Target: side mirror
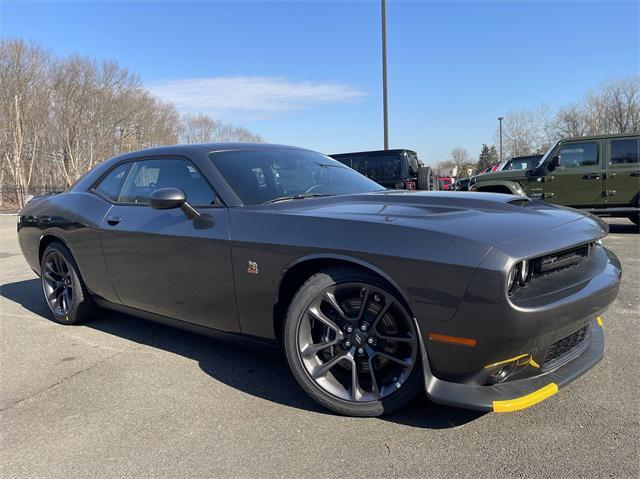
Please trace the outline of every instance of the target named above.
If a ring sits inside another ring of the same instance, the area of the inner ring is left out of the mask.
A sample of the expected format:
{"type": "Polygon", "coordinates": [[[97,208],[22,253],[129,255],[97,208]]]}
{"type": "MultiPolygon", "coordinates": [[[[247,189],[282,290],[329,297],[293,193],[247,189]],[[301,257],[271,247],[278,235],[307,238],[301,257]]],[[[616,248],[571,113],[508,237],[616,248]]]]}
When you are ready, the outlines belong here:
{"type": "Polygon", "coordinates": [[[558,155],[553,156],[551,159],[548,163],[547,167],[549,171],[553,171],[558,167],[560,163],[560,159],[558,155]]]}
{"type": "Polygon", "coordinates": [[[153,191],[149,197],[149,203],[152,208],[162,210],[180,208],[191,221],[201,215],[187,202],[185,193],[180,188],[162,188],[153,191]]]}

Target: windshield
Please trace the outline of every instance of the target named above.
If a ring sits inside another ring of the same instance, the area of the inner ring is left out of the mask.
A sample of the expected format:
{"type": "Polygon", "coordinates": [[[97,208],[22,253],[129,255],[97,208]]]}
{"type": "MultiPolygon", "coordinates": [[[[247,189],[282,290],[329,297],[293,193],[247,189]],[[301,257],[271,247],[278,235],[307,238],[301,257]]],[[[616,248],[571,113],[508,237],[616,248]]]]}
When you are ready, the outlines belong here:
{"type": "Polygon", "coordinates": [[[319,153],[306,150],[290,149],[269,149],[253,150],[210,152],[209,157],[228,183],[245,205],[253,205],[267,203],[271,201],[288,197],[297,197],[371,192],[383,189],[380,185],[339,162],[319,153]]]}
{"type": "Polygon", "coordinates": [[[559,143],[560,142],[557,142],[551,146],[540,159],[535,166],[540,166],[544,164],[542,163],[545,163],[548,157],[555,148],[559,143]]]}
{"type": "Polygon", "coordinates": [[[540,160],[541,156],[529,156],[531,157],[513,158],[507,162],[503,169],[504,171],[513,170],[520,170],[532,168],[538,164],[540,160]]]}

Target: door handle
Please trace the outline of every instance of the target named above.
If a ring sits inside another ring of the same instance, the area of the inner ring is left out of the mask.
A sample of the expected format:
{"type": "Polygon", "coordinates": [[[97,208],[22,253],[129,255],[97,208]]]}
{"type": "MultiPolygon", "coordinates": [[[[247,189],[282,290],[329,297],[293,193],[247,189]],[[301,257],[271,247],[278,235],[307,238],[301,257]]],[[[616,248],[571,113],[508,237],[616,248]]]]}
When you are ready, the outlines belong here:
{"type": "Polygon", "coordinates": [[[107,219],[107,223],[112,226],[114,226],[120,223],[122,219],[121,217],[113,216],[109,216],[107,219]]]}
{"type": "Polygon", "coordinates": [[[600,174],[596,173],[591,173],[589,174],[585,174],[582,178],[582,179],[589,180],[599,180],[600,178],[600,174]]]}

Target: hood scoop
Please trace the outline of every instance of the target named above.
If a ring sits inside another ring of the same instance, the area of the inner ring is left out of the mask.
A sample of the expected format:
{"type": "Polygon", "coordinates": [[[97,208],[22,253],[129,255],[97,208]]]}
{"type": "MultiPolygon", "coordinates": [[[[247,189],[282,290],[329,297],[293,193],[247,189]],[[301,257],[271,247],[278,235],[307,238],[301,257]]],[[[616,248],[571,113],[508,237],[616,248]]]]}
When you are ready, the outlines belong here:
{"type": "Polygon", "coordinates": [[[519,198],[508,201],[508,205],[509,204],[517,206],[526,206],[532,201],[528,198],[526,197],[523,197],[519,198]]]}

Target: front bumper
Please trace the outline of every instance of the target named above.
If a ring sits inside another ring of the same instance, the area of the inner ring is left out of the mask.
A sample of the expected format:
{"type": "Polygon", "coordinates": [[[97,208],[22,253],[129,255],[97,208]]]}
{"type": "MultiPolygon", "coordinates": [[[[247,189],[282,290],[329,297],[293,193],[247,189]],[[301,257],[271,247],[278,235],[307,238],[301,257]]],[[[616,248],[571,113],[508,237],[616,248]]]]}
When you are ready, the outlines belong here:
{"type": "MultiPolygon", "coordinates": [[[[434,402],[446,405],[484,411],[509,412],[527,408],[549,397],[557,392],[559,388],[571,382],[586,372],[602,359],[604,352],[604,336],[602,324],[602,319],[599,317],[591,322],[589,336],[584,341],[589,341],[588,345],[581,354],[555,369],[529,378],[492,385],[476,385],[451,382],[437,378],[425,368],[425,384],[427,396],[434,402]]],[[[423,347],[423,364],[429,364],[423,347]]]]}

